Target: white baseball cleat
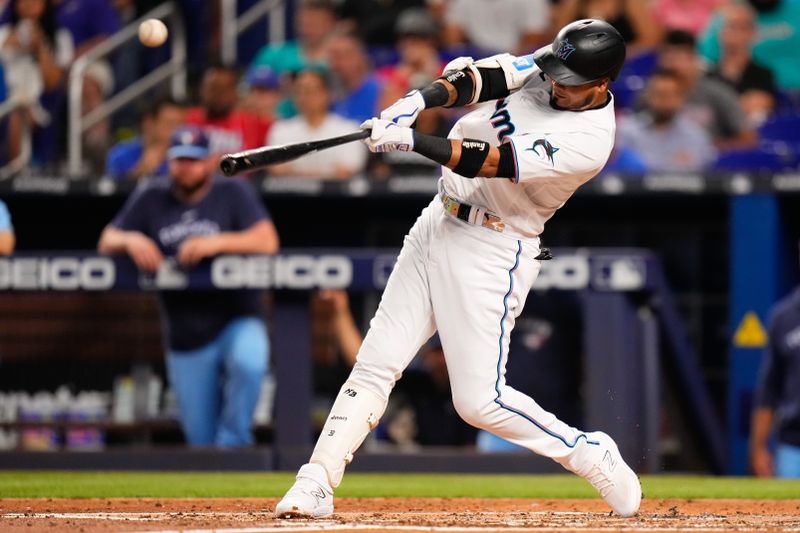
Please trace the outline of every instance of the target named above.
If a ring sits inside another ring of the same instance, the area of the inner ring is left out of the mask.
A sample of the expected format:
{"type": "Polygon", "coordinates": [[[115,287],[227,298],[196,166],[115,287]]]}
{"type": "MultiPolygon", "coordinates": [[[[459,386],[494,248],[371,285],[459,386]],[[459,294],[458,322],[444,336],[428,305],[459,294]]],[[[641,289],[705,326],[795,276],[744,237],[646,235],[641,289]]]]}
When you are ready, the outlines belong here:
{"type": "Polygon", "coordinates": [[[299,469],[295,482],[276,507],[275,512],[277,518],[323,518],[333,514],[333,492],[328,482],[326,472],[320,464],[309,463],[304,465],[299,469]]]}
{"type": "Polygon", "coordinates": [[[616,514],[625,517],[633,516],[639,509],[642,494],[640,481],[635,473],[624,461],[613,439],[603,432],[586,433],[585,455],[576,473],[591,483],[616,514]]]}

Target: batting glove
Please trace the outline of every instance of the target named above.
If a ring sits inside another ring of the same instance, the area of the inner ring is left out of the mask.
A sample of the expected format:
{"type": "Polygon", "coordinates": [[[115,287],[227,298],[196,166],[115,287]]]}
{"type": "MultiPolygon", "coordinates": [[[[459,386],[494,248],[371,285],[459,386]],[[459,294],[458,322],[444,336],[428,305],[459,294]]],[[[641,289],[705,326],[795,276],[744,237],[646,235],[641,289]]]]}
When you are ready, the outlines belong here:
{"type": "Polygon", "coordinates": [[[423,97],[419,90],[413,90],[381,112],[380,117],[381,119],[396,123],[400,126],[409,126],[413,124],[421,110],[425,109],[425,102],[423,97]]]}
{"type": "Polygon", "coordinates": [[[373,118],[362,123],[360,127],[363,129],[371,129],[371,134],[369,138],[362,140],[367,146],[371,152],[379,153],[397,151],[409,151],[413,150],[414,144],[414,137],[412,128],[401,126],[388,120],[373,118]]]}
{"type": "Polygon", "coordinates": [[[468,56],[462,56],[454,59],[444,66],[443,70],[443,74],[452,71],[459,71],[464,69],[468,67],[474,63],[473,58],[468,56]]]}

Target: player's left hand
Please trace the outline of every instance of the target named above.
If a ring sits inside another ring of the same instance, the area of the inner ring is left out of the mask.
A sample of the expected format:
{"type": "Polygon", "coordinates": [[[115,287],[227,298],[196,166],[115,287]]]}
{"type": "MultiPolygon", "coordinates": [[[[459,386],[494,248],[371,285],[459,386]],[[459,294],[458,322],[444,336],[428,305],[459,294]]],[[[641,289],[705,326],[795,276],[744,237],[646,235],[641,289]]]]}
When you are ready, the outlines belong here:
{"type": "Polygon", "coordinates": [[[212,236],[198,236],[190,237],[183,241],[178,250],[176,258],[181,265],[186,266],[194,266],[205,258],[212,257],[221,253],[221,245],[218,236],[210,235],[212,236]]]}
{"type": "Polygon", "coordinates": [[[412,128],[400,126],[393,122],[383,119],[373,118],[361,124],[361,129],[371,129],[371,134],[369,138],[362,140],[367,146],[371,152],[379,153],[397,151],[409,151],[413,150],[414,144],[414,137],[412,128]]]}
{"type": "Polygon", "coordinates": [[[423,97],[419,90],[413,90],[381,112],[380,117],[382,119],[393,122],[401,126],[411,126],[414,122],[421,111],[425,109],[425,102],[423,97]]]}

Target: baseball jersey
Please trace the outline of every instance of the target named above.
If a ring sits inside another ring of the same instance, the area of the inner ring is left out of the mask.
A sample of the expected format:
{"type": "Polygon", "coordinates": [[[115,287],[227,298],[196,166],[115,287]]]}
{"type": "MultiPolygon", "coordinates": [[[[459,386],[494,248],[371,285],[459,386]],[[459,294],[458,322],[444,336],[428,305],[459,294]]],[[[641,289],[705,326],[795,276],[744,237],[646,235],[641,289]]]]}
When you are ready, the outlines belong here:
{"type": "MultiPolygon", "coordinates": [[[[190,237],[246,230],[258,222],[269,219],[268,213],[253,190],[246,182],[236,179],[215,178],[211,190],[195,204],[182,203],[172,194],[169,180],[153,180],[137,189],[111,223],[114,227],[128,231],[139,231],[154,240],[165,256],[175,256],[183,241],[190,237]]],[[[162,291],[159,296],[166,318],[168,346],[172,350],[183,351],[196,349],[213,341],[231,320],[244,316],[263,316],[259,290],[227,290],[223,291],[162,291]]]]}
{"type": "Polygon", "coordinates": [[[764,353],[754,400],[756,406],[770,408],[776,411],[778,440],[783,443],[800,447],[800,287],[774,305],[771,313],[768,331],[768,344],[764,353]]]}
{"type": "Polygon", "coordinates": [[[444,166],[442,184],[447,193],[464,202],[487,209],[502,219],[507,227],[523,237],[535,237],[542,233],[545,223],[581,185],[597,174],[605,164],[612,150],[615,132],[613,96],[602,107],[579,112],[555,109],[550,103],[550,81],[533,63],[531,55],[517,59],[519,70],[530,69],[531,73],[521,89],[508,97],[483,104],[460,119],[447,137],[451,139],[473,138],[494,144],[511,143],[515,159],[515,175],[513,179],[491,178],[464,178],[444,166]]]}

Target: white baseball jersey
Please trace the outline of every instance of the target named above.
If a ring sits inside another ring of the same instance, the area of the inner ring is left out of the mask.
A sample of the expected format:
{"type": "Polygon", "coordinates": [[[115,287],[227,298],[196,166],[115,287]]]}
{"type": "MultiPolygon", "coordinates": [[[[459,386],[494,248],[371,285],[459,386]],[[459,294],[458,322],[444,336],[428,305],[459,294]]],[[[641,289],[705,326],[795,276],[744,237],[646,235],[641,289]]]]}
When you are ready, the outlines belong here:
{"type": "Polygon", "coordinates": [[[557,110],[550,105],[550,82],[533,63],[521,57],[517,62],[523,68],[530,68],[532,73],[520,90],[506,98],[485,103],[458,120],[448,137],[452,139],[473,138],[499,145],[505,142],[511,142],[515,156],[516,176],[513,180],[498,178],[464,178],[443,166],[443,185],[448,194],[466,203],[485,208],[502,218],[506,225],[523,237],[537,237],[543,230],[544,224],[580,186],[598,173],[605,164],[612,150],[615,132],[613,97],[604,107],[580,112],[557,110]]]}

